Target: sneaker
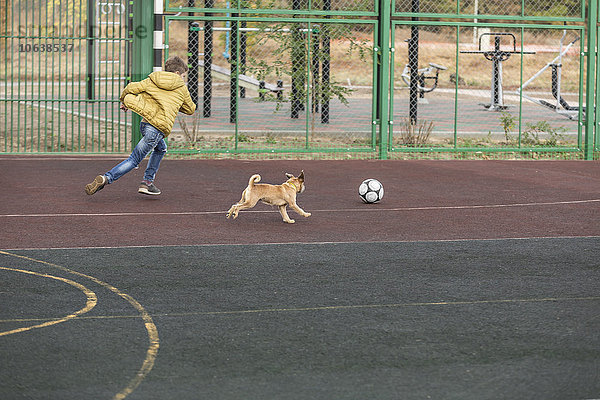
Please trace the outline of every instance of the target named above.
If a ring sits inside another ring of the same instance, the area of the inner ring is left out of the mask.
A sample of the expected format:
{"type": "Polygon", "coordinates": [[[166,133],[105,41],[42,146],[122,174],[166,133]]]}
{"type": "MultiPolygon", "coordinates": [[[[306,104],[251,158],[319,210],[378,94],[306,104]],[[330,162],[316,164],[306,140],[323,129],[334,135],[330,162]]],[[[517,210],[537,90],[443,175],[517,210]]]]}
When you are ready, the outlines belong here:
{"type": "Polygon", "coordinates": [[[90,183],[85,186],[85,191],[88,195],[92,195],[98,191],[104,188],[104,187],[107,183],[107,178],[103,175],[99,175],[90,183]]]}
{"type": "Polygon", "coordinates": [[[149,195],[160,195],[161,193],[160,189],[157,188],[153,183],[141,182],[139,187],[138,192],[141,193],[149,195]]]}

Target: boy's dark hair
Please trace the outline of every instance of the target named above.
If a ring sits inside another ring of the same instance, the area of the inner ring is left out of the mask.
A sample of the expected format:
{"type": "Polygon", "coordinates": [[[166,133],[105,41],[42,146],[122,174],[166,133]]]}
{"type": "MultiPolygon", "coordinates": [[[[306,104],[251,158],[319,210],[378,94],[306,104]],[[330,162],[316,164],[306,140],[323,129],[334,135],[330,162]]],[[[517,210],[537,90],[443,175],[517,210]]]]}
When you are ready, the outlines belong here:
{"type": "Polygon", "coordinates": [[[165,63],[165,71],[168,72],[178,72],[182,74],[188,71],[188,67],[186,62],[178,56],[176,56],[169,58],[165,63]]]}

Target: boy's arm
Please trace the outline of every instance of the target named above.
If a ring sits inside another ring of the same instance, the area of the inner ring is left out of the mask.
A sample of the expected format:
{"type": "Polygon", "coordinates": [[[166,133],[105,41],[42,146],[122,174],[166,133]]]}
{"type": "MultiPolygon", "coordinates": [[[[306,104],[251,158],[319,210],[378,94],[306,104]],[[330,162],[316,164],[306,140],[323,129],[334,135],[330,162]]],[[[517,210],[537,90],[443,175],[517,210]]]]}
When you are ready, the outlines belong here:
{"type": "Polygon", "coordinates": [[[180,108],[179,112],[180,111],[184,113],[189,115],[193,115],[196,109],[196,104],[192,101],[191,96],[188,90],[186,88],[185,99],[184,97],[184,102],[180,108]]]}
{"type": "Polygon", "coordinates": [[[120,97],[120,101],[123,102],[124,97],[128,94],[132,94],[135,95],[140,93],[146,91],[146,87],[148,79],[150,78],[147,78],[143,80],[138,82],[132,82],[127,85],[123,90],[120,97]]]}

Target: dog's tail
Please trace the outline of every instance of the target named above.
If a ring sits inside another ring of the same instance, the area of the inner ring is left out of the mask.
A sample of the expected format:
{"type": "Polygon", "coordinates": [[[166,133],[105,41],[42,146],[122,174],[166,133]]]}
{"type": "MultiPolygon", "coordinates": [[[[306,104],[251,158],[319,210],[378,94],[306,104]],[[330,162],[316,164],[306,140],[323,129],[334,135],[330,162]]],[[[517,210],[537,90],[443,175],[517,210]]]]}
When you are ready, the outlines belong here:
{"type": "Polygon", "coordinates": [[[250,186],[254,186],[255,183],[260,182],[261,178],[262,177],[258,174],[255,174],[250,177],[248,185],[250,186]]]}

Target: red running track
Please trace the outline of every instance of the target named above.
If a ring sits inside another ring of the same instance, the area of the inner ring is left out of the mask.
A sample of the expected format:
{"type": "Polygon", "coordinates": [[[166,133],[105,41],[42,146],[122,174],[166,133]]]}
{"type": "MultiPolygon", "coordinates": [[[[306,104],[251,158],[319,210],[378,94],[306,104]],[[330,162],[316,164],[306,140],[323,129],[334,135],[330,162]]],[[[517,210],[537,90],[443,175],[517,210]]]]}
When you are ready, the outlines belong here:
{"type": "Polygon", "coordinates": [[[258,243],[408,241],[585,236],[600,236],[600,163],[583,161],[280,161],[200,160],[164,160],[155,183],[164,193],[155,197],[138,194],[136,190],[146,163],[91,197],[85,194],[84,185],[122,160],[122,157],[82,157],[0,156],[0,227],[0,249],[238,244],[258,243]],[[248,211],[242,211],[237,220],[227,220],[224,213],[239,197],[253,173],[261,174],[263,183],[283,183],[286,172],[297,174],[303,169],[306,176],[306,191],[298,197],[298,204],[313,215],[306,219],[289,210],[290,217],[297,221],[292,225],[283,223],[276,208],[261,204],[248,211]],[[358,185],[365,178],[378,178],[386,188],[383,202],[371,205],[363,204],[357,194],[358,185]]]}

